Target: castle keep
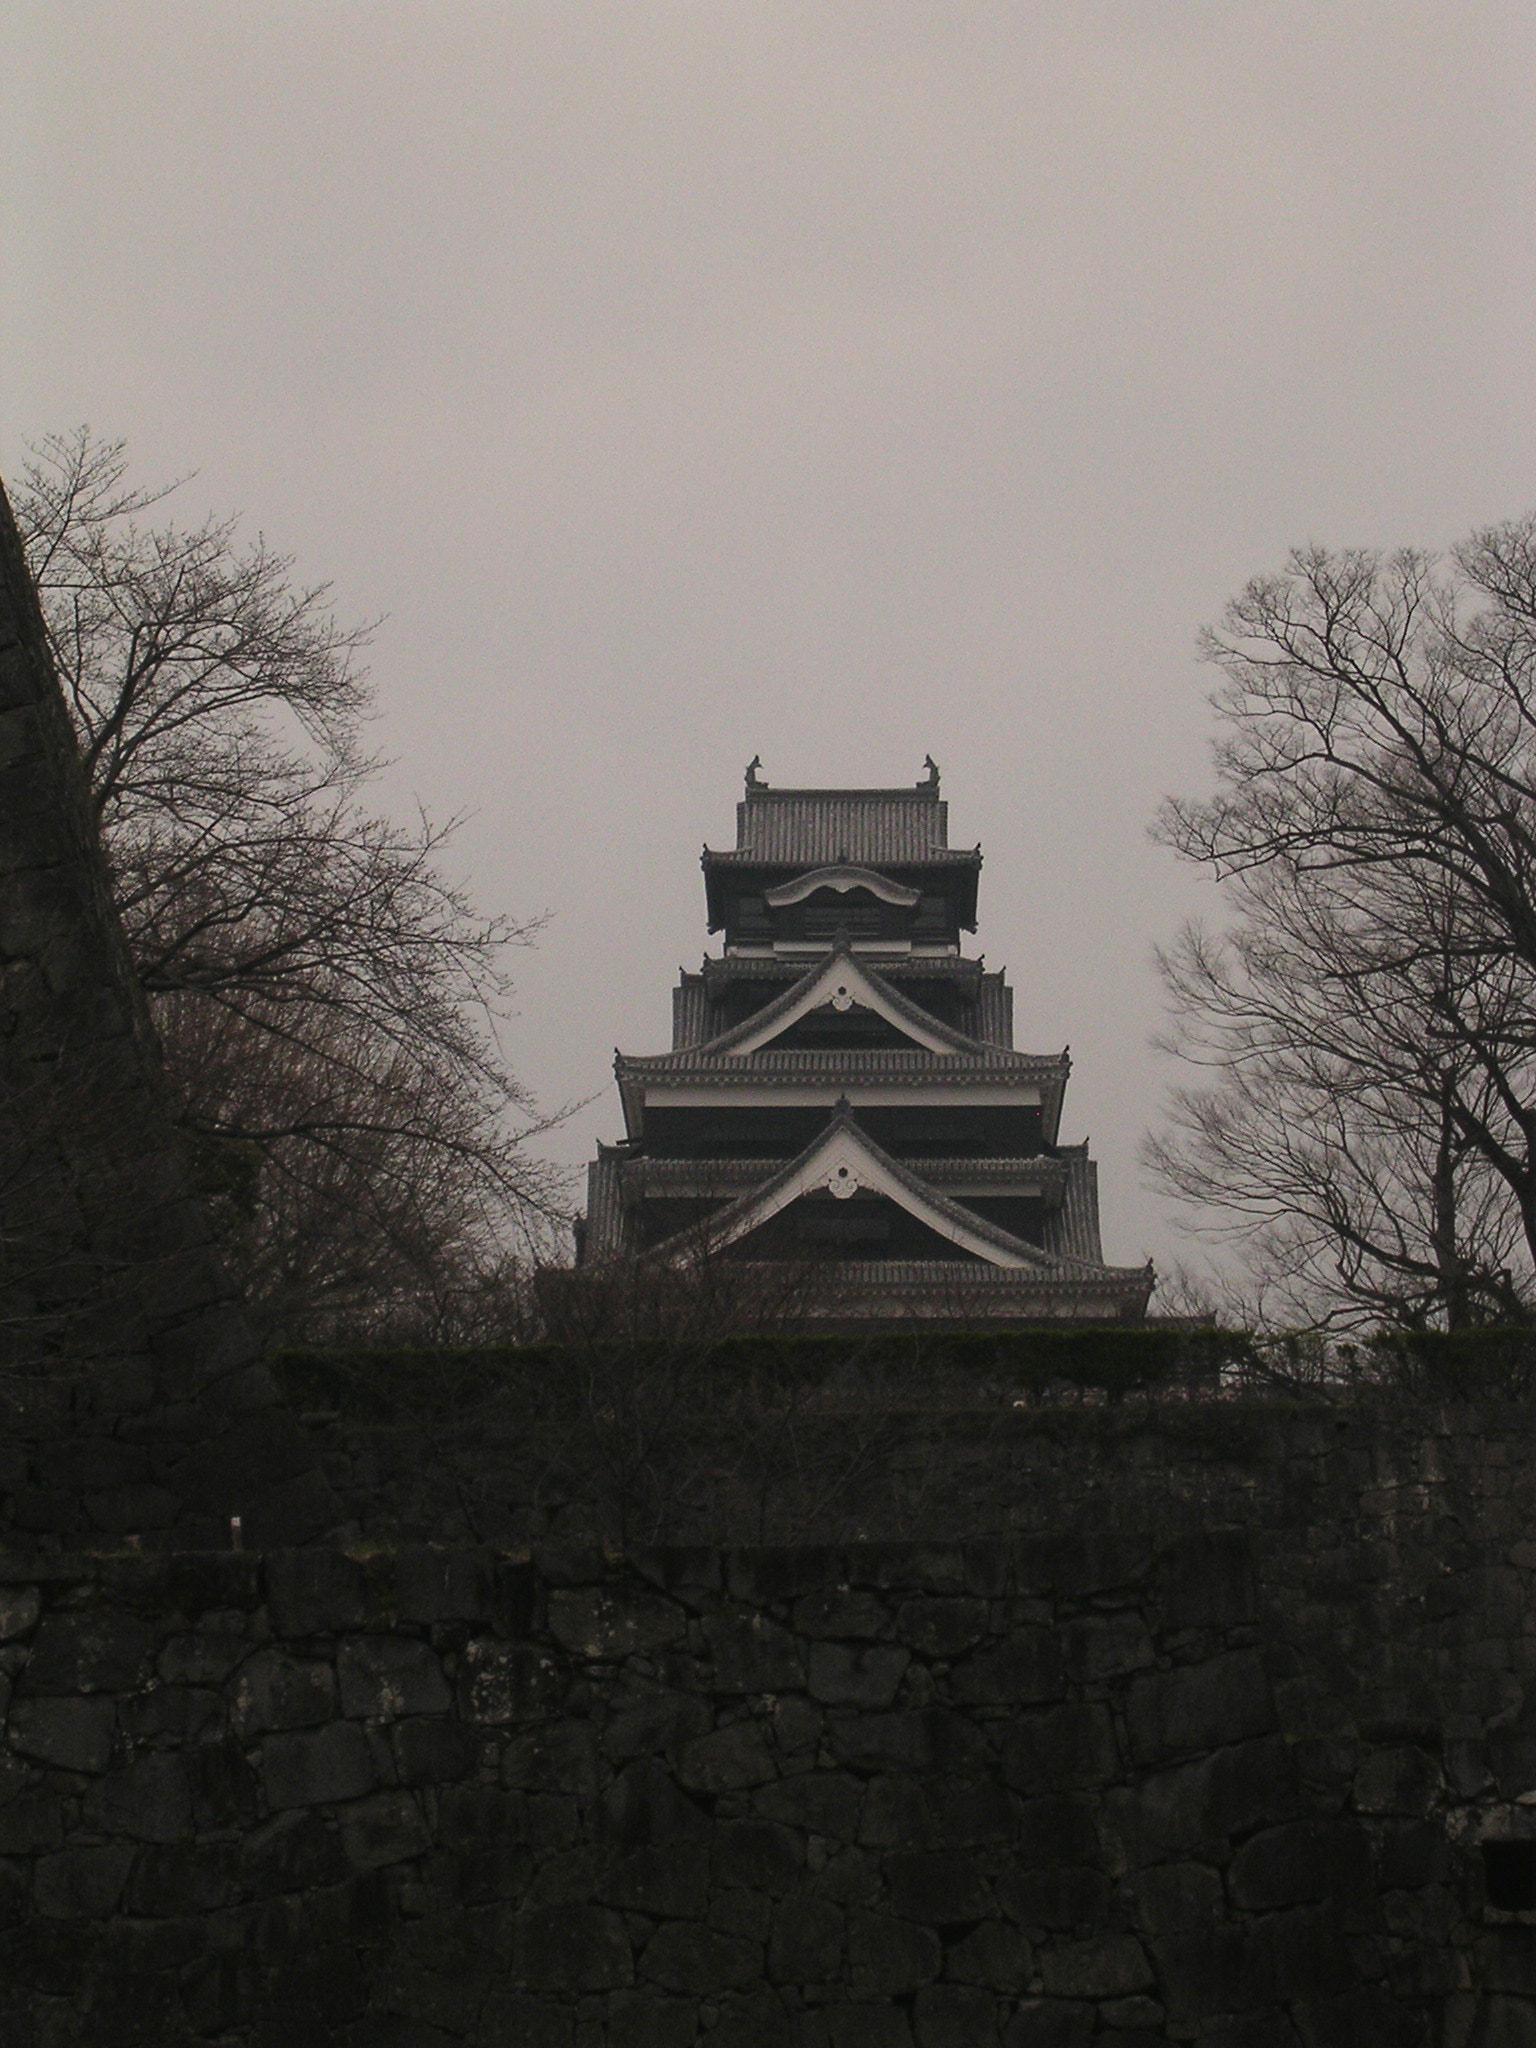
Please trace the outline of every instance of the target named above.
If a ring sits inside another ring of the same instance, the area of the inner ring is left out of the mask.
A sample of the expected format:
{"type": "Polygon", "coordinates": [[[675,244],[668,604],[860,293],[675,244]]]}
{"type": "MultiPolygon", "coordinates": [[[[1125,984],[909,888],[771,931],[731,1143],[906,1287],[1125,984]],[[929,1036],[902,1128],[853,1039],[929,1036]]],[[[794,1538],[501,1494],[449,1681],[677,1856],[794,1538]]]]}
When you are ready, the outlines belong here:
{"type": "Polygon", "coordinates": [[[709,932],[723,934],[723,950],[677,984],[671,1051],[615,1059],[627,1136],[592,1162],[580,1258],[589,1268],[642,1255],[665,1261],[716,1255],[778,1268],[812,1262],[827,1272],[839,1321],[981,1324],[1140,1320],[1152,1286],[1150,1269],[1110,1267],[1101,1252],[1095,1167],[1085,1148],[1058,1142],[1069,1056],[1016,1051],[1007,978],[964,952],[962,934],[975,931],[981,849],[952,848],[936,765],[914,786],[889,789],[773,789],[752,763],[737,814],[737,846],[703,853],[709,932]]]}

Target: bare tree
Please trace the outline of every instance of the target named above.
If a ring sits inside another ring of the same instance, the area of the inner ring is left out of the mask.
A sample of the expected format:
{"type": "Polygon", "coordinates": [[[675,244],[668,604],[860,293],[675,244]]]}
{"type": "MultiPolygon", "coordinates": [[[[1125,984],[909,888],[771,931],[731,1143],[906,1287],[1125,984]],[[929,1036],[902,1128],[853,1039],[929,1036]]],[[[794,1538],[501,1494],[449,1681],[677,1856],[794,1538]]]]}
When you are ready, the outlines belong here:
{"type": "Polygon", "coordinates": [[[509,991],[502,958],[537,928],[479,914],[440,866],[453,825],[399,825],[369,807],[376,762],[361,745],[371,695],[358,659],[369,632],[337,626],[326,586],[296,586],[290,559],[239,537],[233,519],[186,527],[144,518],[169,494],[131,487],[123,448],[80,432],[39,445],[15,506],[86,765],[131,949],[162,1041],[173,1101],[229,1254],[267,1334],[288,1339],[390,1326],[437,1337],[456,1330],[463,1300],[486,1301],[489,1278],[558,1211],[554,1182],[528,1151],[540,1121],[503,1062],[496,1033],[509,991]]]}
{"type": "Polygon", "coordinates": [[[1213,699],[1220,726],[1213,797],[1164,805],[1158,836],[1222,880],[1235,920],[1222,936],[1189,925],[1161,961],[1174,1013],[1168,1045],[1211,1077],[1174,1095],[1171,1131],[1148,1148],[1154,1170],[1187,1203],[1220,1210],[1249,1253],[1256,1295],[1277,1319],[1383,1319],[1411,1328],[1529,1319],[1536,1234],[1536,517],[1480,532],[1445,564],[1419,553],[1297,551],[1282,574],[1250,583],[1203,645],[1226,679],[1213,699]]]}

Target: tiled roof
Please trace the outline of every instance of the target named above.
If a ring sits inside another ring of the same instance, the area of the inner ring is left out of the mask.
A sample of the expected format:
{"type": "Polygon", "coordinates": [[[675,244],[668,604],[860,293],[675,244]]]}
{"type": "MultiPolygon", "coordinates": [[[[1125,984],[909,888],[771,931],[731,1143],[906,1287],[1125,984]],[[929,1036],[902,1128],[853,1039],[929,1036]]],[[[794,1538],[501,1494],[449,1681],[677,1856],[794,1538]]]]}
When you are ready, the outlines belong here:
{"type": "Polygon", "coordinates": [[[707,1047],[686,1047],[673,1052],[641,1057],[618,1055],[614,1069],[624,1078],[682,1081],[696,1079],[753,1085],[765,1081],[816,1084],[877,1082],[918,1086],[984,1084],[1001,1079],[1046,1083],[1066,1080],[1070,1068],[1065,1055],[1023,1053],[977,1043],[971,1050],[940,1053],[914,1048],[838,1049],[766,1048],[744,1055],[712,1054],[707,1047]]]}
{"type": "Polygon", "coordinates": [[[1013,1044],[1013,991],[1007,985],[1002,972],[982,975],[977,993],[976,1038],[990,1044],[1011,1048],[1013,1044]]]}
{"type": "Polygon", "coordinates": [[[737,806],[737,855],[768,863],[815,864],[842,860],[871,864],[928,860],[947,851],[947,803],[939,798],[936,783],[905,788],[853,790],[761,789],[751,791],[737,806]]]}
{"type": "Polygon", "coordinates": [[[714,1034],[714,1020],[707,987],[702,977],[684,974],[673,991],[673,1049],[702,1045],[714,1034]]]}
{"type": "MultiPolygon", "coordinates": [[[[970,994],[986,972],[977,959],[953,954],[919,954],[880,956],[859,952],[856,957],[871,964],[886,980],[933,979],[951,980],[964,984],[970,994]]],[[[704,956],[701,971],[706,985],[713,993],[739,980],[795,981],[807,970],[804,956],[729,954],[704,956]]]]}
{"type": "Polygon", "coordinates": [[[1085,1145],[1063,1148],[1061,1159],[1067,1171],[1062,1206],[1046,1215],[1045,1239],[1049,1247],[1066,1255],[1098,1262],[1102,1259],[1096,1163],[1089,1158],[1085,1145]]]}
{"type": "Polygon", "coordinates": [[[943,1260],[846,1261],[837,1268],[836,1289],[826,1310],[817,1318],[836,1328],[842,1320],[863,1323],[877,1317],[894,1326],[937,1322],[965,1328],[990,1321],[1068,1323],[1080,1320],[1140,1322],[1154,1285],[1151,1268],[1099,1268],[1096,1273],[1046,1272],[943,1260]]]}
{"type": "Polygon", "coordinates": [[[582,1246],[582,1263],[601,1262],[623,1256],[629,1251],[628,1222],[620,1196],[620,1160],[612,1150],[600,1147],[598,1157],[588,1165],[588,1193],[585,1234],[582,1246]]]}

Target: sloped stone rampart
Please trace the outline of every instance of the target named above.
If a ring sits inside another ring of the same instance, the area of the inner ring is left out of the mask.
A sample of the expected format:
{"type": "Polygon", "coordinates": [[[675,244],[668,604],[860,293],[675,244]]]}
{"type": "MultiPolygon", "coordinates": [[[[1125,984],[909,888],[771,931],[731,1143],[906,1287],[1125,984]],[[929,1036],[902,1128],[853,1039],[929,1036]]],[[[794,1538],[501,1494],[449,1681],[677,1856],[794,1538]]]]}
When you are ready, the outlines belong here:
{"type": "Polygon", "coordinates": [[[672,1549],[618,1559],[554,1545],[515,1555],[483,1548],[10,1558],[0,1568],[0,1961],[9,2043],[378,2043],[400,2048],[661,2048],[707,2040],[721,2048],[1126,2048],[1171,2039],[1252,2048],[1536,2040],[1536,1925],[1486,1904],[1480,1839],[1535,1836],[1536,1744],[1525,1700],[1536,1661],[1536,1548],[1500,1524],[1430,1523],[1420,1510],[1364,1542],[1350,1529],[1206,1528],[1158,1544],[1113,1533],[807,1550],[672,1549]]]}
{"type": "Polygon", "coordinates": [[[339,1518],[309,1445],[283,1405],[218,1260],[165,1109],[153,1032],[131,969],[80,761],[10,508],[0,490],[0,1367],[0,1496],[34,1530],[83,1511],[87,1528],[185,1544],[217,1540],[240,1513],[260,1541],[303,1541],[339,1518]]]}

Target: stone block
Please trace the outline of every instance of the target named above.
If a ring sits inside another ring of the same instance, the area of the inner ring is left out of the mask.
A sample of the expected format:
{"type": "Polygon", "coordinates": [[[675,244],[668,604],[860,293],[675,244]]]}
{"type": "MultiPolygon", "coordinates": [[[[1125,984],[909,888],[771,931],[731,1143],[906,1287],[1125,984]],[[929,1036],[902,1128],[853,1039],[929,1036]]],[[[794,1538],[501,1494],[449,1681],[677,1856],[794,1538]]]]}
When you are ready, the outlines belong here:
{"type": "Polygon", "coordinates": [[[184,1752],[192,1793],[194,1820],[199,1829],[249,1825],[254,1821],[257,1809],[257,1780],[254,1770],[237,1743],[232,1740],[198,1742],[184,1752]]]}
{"type": "Polygon", "coordinates": [[[1065,1661],[1069,1677],[1077,1684],[1093,1684],[1155,1666],[1156,1656],[1152,1641],[1139,1614],[1121,1613],[1087,1616],[1069,1623],[1063,1631],[1065,1661]]]}
{"type": "Polygon", "coordinates": [[[1446,2041],[1460,2048],[1465,2041],[1476,2042],[1476,2048],[1536,2048],[1536,2010],[1527,1999],[1492,1994],[1476,2000],[1476,2023],[1469,2016],[1464,2033],[1454,2034],[1447,2028],[1446,2041]]]}
{"type": "Polygon", "coordinates": [[[364,1566],[339,1550],[317,1547],[274,1551],[265,1559],[265,1588],[274,1626],[280,1637],[301,1638],[360,1628],[368,1620],[368,1598],[364,1566]]]}
{"type": "Polygon", "coordinates": [[[542,1724],[509,1740],[502,1752],[500,1774],[502,1784],[509,1789],[569,1793],[591,1799],[599,1786],[595,1734],[589,1723],[568,1721],[542,1724]]]}
{"type": "Polygon", "coordinates": [[[38,1629],[19,1689],[25,1696],[62,1696],[133,1690],[148,1681],[157,1644],[155,1633],[143,1620],[132,1614],[103,1610],[46,1615],[38,1629]]]}
{"type": "Polygon", "coordinates": [[[710,1820],[684,1792],[660,1760],[645,1759],[629,1765],[602,1794],[599,1810],[599,1836],[621,1854],[643,1847],[681,1841],[708,1842],[710,1820]]]}
{"type": "Polygon", "coordinates": [[[0,1586],[0,1643],[13,1641],[31,1631],[38,1621],[40,1613],[40,1592],[36,1586],[0,1586]]]}
{"type": "Polygon", "coordinates": [[[905,2011],[900,2006],[873,2001],[844,2003],[826,2007],[827,2039],[831,2048],[912,2048],[912,2036],[905,2011]]]}
{"type": "Polygon", "coordinates": [[[937,1935],[931,1927],[873,1912],[853,1911],[848,1917],[848,1953],[852,1988],[857,1992],[904,1996],[939,1978],[944,1954],[937,1935]]]}
{"type": "Polygon", "coordinates": [[[775,1983],[796,1986],[837,1983],[841,1978],[845,1927],[843,1912],[831,1902],[805,1893],[781,1899],[774,1908],[767,1964],[769,1979],[775,1983]]]}
{"type": "Polygon", "coordinates": [[[466,1720],[484,1724],[510,1724],[539,1720],[559,1713],[564,1698],[565,1680],[563,1671],[550,1654],[526,1643],[507,1644],[494,1638],[476,1638],[466,1645],[458,1678],[459,1707],[466,1720]]]}
{"type": "MultiPolygon", "coordinates": [[[[1401,2001],[1381,1986],[1366,1986],[1328,2000],[1300,2003],[1293,2014],[1304,2048],[1421,2048],[1424,2040],[1423,2012],[1419,2000],[1401,2001]]],[[[1536,2015],[1528,2007],[1523,2017],[1525,2032],[1514,2038],[1536,2043],[1536,2015]]],[[[1482,2034],[1480,2043],[1503,2048],[1498,2033],[1490,2029],[1482,2034]]]]}
{"type": "Polygon", "coordinates": [[[83,1494],[81,1498],[86,1517],[95,1529],[110,1533],[147,1532],[168,1529],[177,1521],[182,1506],[179,1497],[168,1489],[148,1483],[83,1494]]]}
{"type": "Polygon", "coordinates": [[[1193,1665],[1143,1676],[1133,1681],[1127,1703],[1127,1725],[1133,1758],[1142,1764],[1230,1745],[1270,1732],[1276,1722],[1268,1680],[1257,1652],[1242,1649],[1193,1665]]]}
{"type": "Polygon", "coordinates": [[[53,1919],[105,1919],[116,1911],[135,1855],[132,1847],[113,1845],[75,1847],[37,1859],[34,1880],[34,1897],[38,1913],[53,1919]]]}
{"type": "Polygon", "coordinates": [[[337,1830],[312,1813],[288,1812],[276,1819],[243,1833],[238,1844],[241,1887],[256,1899],[337,1885],[349,1874],[337,1830]]]}
{"type": "Polygon", "coordinates": [[[721,1551],[712,1545],[655,1545],[630,1547],[625,1553],[632,1568],[658,1590],[681,1599],[693,1609],[704,1604],[703,1596],[720,1593],[724,1585],[724,1569],[721,1551]]]}
{"type": "Polygon", "coordinates": [[[482,1783],[466,1783],[445,1787],[438,1799],[438,1837],[443,1846],[456,1851],[503,1839],[522,1839],[524,1804],[519,1796],[482,1783]]]}
{"type": "Polygon", "coordinates": [[[189,1845],[149,1846],[139,1852],[126,1898],[128,1912],[151,1918],[179,1918],[207,1914],[229,1905],[237,1898],[240,1850],[234,1842],[189,1845]]]}
{"type": "Polygon", "coordinates": [[[1041,1868],[1012,1870],[998,1880],[994,1890],[1005,1912],[1024,1928],[1054,1932],[1069,1931],[1084,1933],[1103,1927],[1108,1918],[1112,1888],[1106,1874],[1092,1866],[1065,1864],[1041,1868]]]}
{"type": "Polygon", "coordinates": [[[391,1721],[410,1715],[436,1715],[448,1712],[451,1698],[439,1664],[428,1645],[411,1637],[372,1635],[346,1638],[337,1647],[337,1670],[343,1714],[349,1717],[391,1721]]]}
{"type": "Polygon", "coordinates": [[[1302,1908],[1243,1923],[1218,1924],[1163,1938],[1154,1944],[1162,1996],[1172,2020],[1181,2023],[1210,2016],[1335,1995],[1347,1989],[1352,1975],[1348,1948],[1342,1931],[1328,1913],[1302,1908]]]}
{"type": "Polygon", "coordinates": [[[1507,1801],[1519,1800],[1523,1794],[1536,1791],[1536,1734],[1501,1731],[1491,1735],[1486,1745],[1485,1754],[1500,1797],[1507,1801]]]}
{"type": "Polygon", "coordinates": [[[1004,2048],[1086,2048],[1094,2031],[1094,2008],[1086,2004],[1034,1997],[1021,2002],[1003,2031],[1004,2048]]]}
{"type": "Polygon", "coordinates": [[[858,1647],[838,1642],[816,1642],[811,1645],[807,1662],[807,1687],[811,1697],[828,1706],[850,1706],[876,1713],[891,1706],[910,1659],[910,1652],[901,1645],[874,1645],[858,1647]]]}
{"type": "Polygon", "coordinates": [[[826,1735],[833,1754],[839,1761],[862,1771],[923,1771],[935,1762],[931,1717],[921,1712],[894,1713],[840,1717],[829,1722],[826,1735]]]}
{"type": "Polygon", "coordinates": [[[257,1651],[238,1671],[230,1688],[230,1716],[235,1731],[247,1742],[266,1732],[320,1726],[334,1718],[336,1711],[336,1682],[330,1663],[299,1660],[272,1646],[257,1651]]]}
{"type": "Polygon", "coordinates": [[[447,1550],[421,1544],[400,1545],[395,1557],[395,1610],[402,1624],[427,1624],[455,1620],[482,1622],[490,1620],[494,1612],[494,1558],[488,1550],[447,1550]]]}
{"type": "Polygon", "coordinates": [[[407,1861],[425,1853],[430,1845],[430,1834],[416,1797],[405,1789],[379,1792],[342,1806],[338,1814],[343,1850],[350,1867],[363,1872],[407,1861]]]}
{"type": "Polygon", "coordinates": [[[222,1704],[219,1694],[209,1689],[161,1685],[156,1684],[140,1694],[130,1695],[119,1702],[119,1718],[130,1743],[141,1742],[157,1736],[169,1736],[190,1742],[214,1719],[222,1704]]]}
{"type": "Polygon", "coordinates": [[[996,2048],[999,2001],[986,1990],[953,1983],[926,1986],[916,1994],[912,2019],[917,2048],[996,2048]]]}
{"type": "Polygon", "coordinates": [[[1372,1815],[1420,1816],[1427,1812],[1440,1791],[1440,1773],[1437,1761],[1423,1749],[1407,1746],[1382,1750],[1368,1757],[1355,1774],[1352,1796],[1356,1811],[1372,1815]]]}
{"type": "Polygon", "coordinates": [[[894,1853],[885,1859],[885,1871],[890,1909],[897,1917],[935,1926],[953,1926],[985,1917],[993,1909],[990,1889],[977,1857],[961,1850],[923,1853],[894,1853]]]}
{"type": "Polygon", "coordinates": [[[530,1561],[499,1559],[494,1566],[494,1618],[500,1633],[512,1638],[527,1636],[533,1625],[540,1591],[538,1575],[530,1561]]]}
{"type": "Polygon", "coordinates": [[[1155,1981],[1151,1966],[1139,1940],[1131,1934],[1107,1934],[1087,1940],[1044,1950],[1039,1961],[1045,1991],[1049,1996],[1068,2000],[1113,1999],[1151,1989],[1155,1981]]]}
{"type": "Polygon", "coordinates": [[[1434,1821],[1410,1822],[1395,1825],[1389,1823],[1377,1829],[1378,1882],[1383,1890],[1411,1889],[1443,1882],[1448,1875],[1450,1858],[1444,1829],[1434,1821]]]}
{"type": "Polygon", "coordinates": [[[725,1994],[720,2001],[720,2017],[708,2037],[713,2048],[767,2048],[798,2048],[798,2031],[776,1992],[762,1988],[725,1994]]]}
{"type": "Polygon", "coordinates": [[[453,1719],[424,1718],[399,1721],[393,1731],[393,1748],[400,1782],[408,1787],[454,1782],[467,1776],[476,1768],[481,1741],[474,1730],[453,1719]]]}
{"type": "Polygon", "coordinates": [[[1251,1624],[1255,1615],[1251,1543],[1244,1530],[1202,1532],[1183,1538],[1159,1556],[1156,1574],[1156,1600],[1162,1626],[1169,1631],[1200,1628],[1227,1629],[1251,1624]]]}
{"type": "Polygon", "coordinates": [[[1192,1861],[1157,1865],[1134,1874],[1127,1882],[1127,1893],[1132,1903],[1136,1926],[1145,1934],[1156,1937],[1213,1925],[1223,1917],[1224,1901],[1222,1880],[1218,1871],[1192,1861]]]}
{"type": "Polygon", "coordinates": [[[723,1934],[690,1922],[675,1921],[664,1924],[647,1943],[639,1962],[643,1977],[670,1990],[704,1997],[761,1982],[763,1973],[763,1949],[758,1943],[723,1934]]]}
{"type": "Polygon", "coordinates": [[[870,1780],[866,1793],[860,1831],[861,1844],[872,1847],[915,1850],[941,1846],[929,1840],[930,1811],[922,1777],[904,1774],[881,1776],[870,1780]]]}
{"type": "Polygon", "coordinates": [[[602,1753],[613,1763],[620,1764],[639,1756],[675,1751],[681,1744],[709,1731],[713,1718],[708,1701],[686,1693],[668,1689],[613,1710],[601,1736],[602,1753]]]}
{"type": "Polygon", "coordinates": [[[0,1855],[21,1857],[62,1848],[64,1835],[62,1798],[47,1790],[16,1795],[0,1805],[0,1855]]]}
{"type": "Polygon", "coordinates": [[[99,1774],[107,1769],[116,1731],[116,1708],[111,1698],[40,1698],[16,1700],[9,1709],[8,1726],[12,1747],[23,1756],[72,1771],[99,1774]]]}
{"type": "Polygon", "coordinates": [[[798,1547],[755,1547],[730,1550],[725,1553],[726,1588],[733,1599],[754,1607],[767,1607],[775,1602],[789,1601],[821,1587],[840,1576],[836,1560],[830,1550],[798,1547]]]}
{"type": "Polygon", "coordinates": [[[1134,1861],[1149,1862],[1290,1819],[1296,1811],[1297,1793],[1294,1759],[1286,1742],[1274,1736],[1222,1749],[1200,1762],[1148,1777],[1135,1793],[1111,1793],[1108,1807],[1134,1861]]]}
{"type": "Polygon", "coordinates": [[[1361,1828],[1310,1818],[1267,1830],[1247,1839],[1234,1855],[1226,1877],[1232,1904],[1245,1911],[1263,1911],[1328,1899],[1343,1907],[1358,1908],[1374,1894],[1371,1844],[1361,1828]]]}
{"type": "Polygon", "coordinates": [[[844,1843],[858,1839],[865,1793],[862,1783],[847,1774],[814,1770],[759,1788],[753,1795],[753,1807],[758,1814],[783,1825],[844,1843]]]}
{"type": "Polygon", "coordinates": [[[897,1633],[900,1640],[926,1658],[951,1662],[981,1641],[988,1631],[988,1604],[983,1598],[930,1596],[904,1600],[897,1613],[897,1633]]]}
{"type": "Polygon", "coordinates": [[[1049,1703],[1062,1697],[1065,1691],[1065,1671],[1059,1642],[1051,1630],[1018,1624],[1003,1641],[952,1667],[949,1691],[959,1705],[1029,1705],[1049,1703]]]}
{"type": "Polygon", "coordinates": [[[1081,1793],[1048,1794],[1024,1803],[1019,1810],[1014,1858],[1020,1867],[1048,1867],[1054,1864],[1089,1864],[1097,1862],[1100,1849],[1097,1808],[1093,1798],[1081,1793]]]}
{"type": "Polygon", "coordinates": [[[806,1683],[801,1648],[791,1634],[760,1613],[728,1613],[709,1615],[704,1622],[705,1636],[713,1666],[713,1691],[724,1694],[769,1694],[800,1690],[806,1683]]]}
{"type": "Polygon", "coordinates": [[[126,1834],[137,1841],[152,1843],[178,1843],[191,1834],[193,1822],[191,1786],[185,1761],[178,1751],[155,1751],[137,1757],[122,1768],[110,1772],[88,1795],[83,1809],[87,1824],[107,1834],[126,1834]]]}
{"type": "Polygon", "coordinates": [[[1118,1773],[1119,1763],[1112,1718],[1104,1705],[1069,1702],[1042,1713],[1017,1716],[1010,1725],[1003,1744],[1002,1771],[1005,1782],[1023,1793],[1034,1793],[1097,1786],[1110,1782],[1118,1773]]]}
{"type": "Polygon", "coordinates": [[[678,1756],[677,1775],[681,1784],[691,1790],[712,1794],[758,1786],[777,1776],[777,1767],[761,1728],[755,1722],[740,1722],[684,1744],[678,1756]]]}
{"type": "Polygon", "coordinates": [[[698,2027],[697,2007],[694,2001],[654,1995],[627,1996],[621,2005],[616,1994],[609,2004],[606,2048],[694,2048],[698,2027]]]}
{"type": "Polygon", "coordinates": [[[632,1947],[621,1915],[596,1905],[560,1904],[533,1908],[518,1915],[514,1927],[513,1976],[535,1991],[595,1992],[623,1987],[633,1982],[632,1947]]]}
{"type": "Polygon", "coordinates": [[[1021,1594],[1053,1593],[1075,1600],[1136,1587],[1149,1578],[1152,1562],[1150,1547],[1141,1537],[1096,1531],[1075,1531],[1067,1534],[1022,1537],[1015,1543],[1014,1580],[1021,1594]]]}
{"type": "Polygon", "coordinates": [[[337,1722],[312,1733],[269,1735],[260,1754],[260,1777],[268,1805],[275,1809],[342,1802],[360,1798],[375,1789],[376,1773],[367,1738],[354,1722],[337,1722]]]}
{"type": "Polygon", "coordinates": [[[675,1602],[632,1586],[617,1589],[597,1586],[553,1591],[549,1598],[549,1632],[571,1654],[603,1661],[617,1661],[634,1654],[649,1654],[679,1641],[687,1634],[687,1611],[675,1602]]]}
{"type": "Polygon", "coordinates": [[[982,1986],[995,1993],[1017,1996],[1026,1992],[1035,1968],[1033,1949],[1028,1939],[1015,1927],[1003,1920],[986,1920],[945,1950],[945,1976],[958,1983],[982,1986]]]}
{"type": "Polygon", "coordinates": [[[647,1847],[634,1851],[603,1877],[595,1893],[600,1902],[626,1912],[640,1912],[655,1918],[704,1918],[709,1908],[709,1862],[698,1843],[684,1842],[661,1848],[647,1847]]]}
{"type": "Polygon", "coordinates": [[[891,1617],[883,1602],[873,1592],[844,1584],[819,1588],[801,1597],[795,1604],[792,1617],[794,1629],[800,1636],[815,1639],[877,1640],[891,1633],[891,1617]]]}
{"type": "Polygon", "coordinates": [[[777,1897],[793,1891],[800,1880],[804,1862],[804,1850],[797,1833],[782,1825],[762,1818],[715,1822],[712,1835],[711,1866],[713,1883],[719,1889],[742,1889],[777,1897]]]}
{"type": "Polygon", "coordinates": [[[221,1686],[241,1660],[250,1653],[251,1645],[243,1635],[231,1631],[211,1630],[173,1636],[162,1647],[156,1661],[156,1672],[165,1683],[180,1685],[221,1686]]]}

